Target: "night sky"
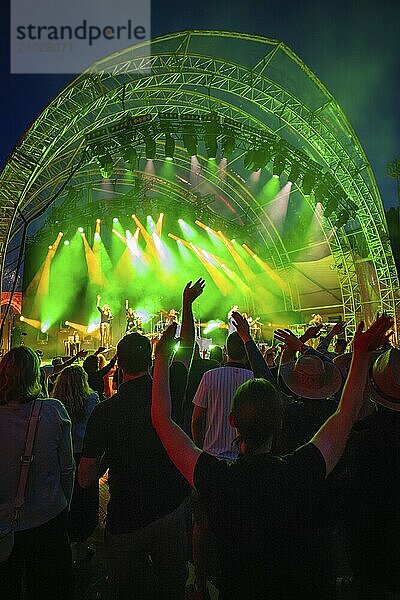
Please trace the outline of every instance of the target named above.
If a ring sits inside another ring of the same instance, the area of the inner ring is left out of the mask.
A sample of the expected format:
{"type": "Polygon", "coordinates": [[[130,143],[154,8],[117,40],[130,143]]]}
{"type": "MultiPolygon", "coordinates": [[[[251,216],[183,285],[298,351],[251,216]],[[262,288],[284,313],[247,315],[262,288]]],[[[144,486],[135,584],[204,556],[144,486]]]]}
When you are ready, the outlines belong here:
{"type": "MultiPolygon", "coordinates": [[[[321,2],[309,0],[293,0],[288,2],[249,0],[201,0],[197,2],[178,0],[152,0],[152,37],[186,29],[217,29],[247,32],[281,40],[291,48],[316,74],[339,102],[357,134],[373,167],[385,206],[390,207],[397,203],[395,182],[386,176],[386,163],[400,156],[400,0],[357,0],[321,2]]],[[[30,124],[71,79],[72,75],[9,75],[9,20],[8,7],[2,6],[2,18],[0,24],[0,64],[2,79],[0,91],[1,110],[0,161],[2,167],[16,142],[30,124]]]]}

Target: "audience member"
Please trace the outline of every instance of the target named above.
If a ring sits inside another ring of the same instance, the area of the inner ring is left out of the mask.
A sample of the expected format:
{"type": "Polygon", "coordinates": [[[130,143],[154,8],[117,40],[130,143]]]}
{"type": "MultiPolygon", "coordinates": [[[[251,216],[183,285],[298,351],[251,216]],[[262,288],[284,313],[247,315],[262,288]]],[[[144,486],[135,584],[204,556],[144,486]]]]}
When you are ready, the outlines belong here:
{"type": "Polygon", "coordinates": [[[198,344],[195,342],[193,359],[189,371],[184,403],[183,408],[183,428],[189,436],[191,433],[191,426],[193,410],[193,400],[203,375],[208,371],[220,367],[220,363],[215,360],[201,358],[198,344]]]}
{"type": "MultiPolygon", "coordinates": [[[[327,583],[319,568],[318,541],[318,528],[313,514],[315,500],[327,474],[334,468],[343,452],[350,431],[357,418],[363,399],[363,392],[368,370],[368,353],[380,345],[390,324],[390,319],[383,315],[364,333],[362,324],[358,327],[354,342],[353,359],[349,375],[337,410],[307,444],[287,456],[274,456],[271,452],[273,437],[281,417],[281,399],[276,388],[264,381],[249,380],[239,387],[232,402],[231,421],[238,431],[241,458],[231,465],[199,449],[171,419],[168,366],[174,343],[175,325],[167,329],[157,347],[154,373],[152,415],[153,424],[170,457],[188,481],[198,492],[201,500],[207,507],[212,527],[219,541],[224,575],[221,583],[220,600],[259,598],[294,600],[330,598],[327,583]]],[[[299,350],[304,344],[296,338],[299,350]]],[[[294,343],[292,339],[284,340],[285,343],[294,343]]]]}
{"type": "Polygon", "coordinates": [[[88,383],[91,389],[93,389],[98,395],[101,401],[105,399],[104,391],[105,391],[104,377],[109,374],[116,362],[117,358],[117,354],[115,354],[111,360],[100,369],[100,362],[99,353],[105,348],[101,347],[94,354],[87,356],[83,363],[83,367],[88,376],[88,383]]]}
{"type": "Polygon", "coordinates": [[[21,465],[30,418],[40,402],[40,410],[24,502],[14,525],[15,537],[13,550],[8,559],[0,564],[0,596],[6,600],[18,600],[27,597],[31,600],[69,600],[71,596],[71,553],[67,533],[68,506],[72,496],[74,469],[71,436],[71,422],[63,405],[56,399],[39,399],[41,393],[39,360],[35,352],[29,348],[22,346],[11,350],[2,358],[0,365],[0,530],[7,530],[12,524],[21,465]],[[23,595],[23,579],[28,595],[23,595]]]}
{"type": "MultiPolygon", "coordinates": [[[[72,365],[62,370],[58,376],[52,394],[63,403],[72,422],[72,440],[75,463],[77,470],[82,455],[83,441],[88,420],[94,408],[99,402],[98,394],[89,388],[87,375],[81,366],[72,365]]],[[[87,548],[87,540],[98,524],[99,502],[99,490],[97,481],[87,489],[82,488],[76,479],[73,493],[69,516],[69,532],[73,561],[81,561],[93,553],[91,548],[87,548]]]]}
{"type": "Polygon", "coordinates": [[[209,356],[210,360],[214,360],[218,362],[220,367],[222,365],[224,360],[223,349],[218,345],[212,345],[210,348],[209,356]]]}
{"type": "MultiPolygon", "coordinates": [[[[124,379],[116,395],[96,406],[88,422],[84,443],[83,454],[79,468],[79,483],[86,488],[97,480],[99,458],[105,453],[105,462],[109,468],[109,482],[110,500],[108,504],[105,537],[106,548],[109,556],[110,571],[115,598],[121,600],[146,597],[173,600],[183,599],[187,573],[187,502],[188,488],[184,479],[168,457],[152,427],[151,418],[151,394],[152,382],[150,374],[152,348],[148,338],[137,333],[133,333],[124,337],[117,345],[118,364],[124,379]],[[148,574],[151,565],[155,580],[149,581],[148,574]],[[158,585],[156,591],[152,587],[153,581],[158,585]]],[[[181,363],[185,368],[185,377],[193,348],[194,330],[192,306],[183,313],[181,333],[182,346],[181,363]]],[[[188,285],[184,293],[184,307],[193,293],[188,285]]],[[[194,286],[201,289],[205,282],[200,279],[194,286]]],[[[183,398],[179,398],[181,407],[183,398]]]]}
{"type": "Polygon", "coordinates": [[[295,363],[288,363],[281,365],[280,374],[283,381],[292,398],[288,398],[284,405],[283,423],[280,450],[284,453],[291,452],[309,440],[318,430],[328,417],[334,413],[337,407],[337,403],[334,398],[335,394],[342,388],[342,378],[339,368],[332,362],[324,361],[317,356],[310,353],[310,348],[305,345],[304,354],[299,357],[295,363]]]}
{"type": "Polygon", "coordinates": [[[354,574],[354,596],[359,600],[383,600],[387,598],[398,598],[400,593],[400,574],[399,570],[400,558],[400,461],[400,350],[392,348],[376,357],[369,371],[367,393],[375,401],[377,410],[354,427],[345,455],[332,477],[339,480],[339,489],[331,490],[329,501],[343,497],[343,515],[348,543],[347,549],[351,567],[354,574]]]}

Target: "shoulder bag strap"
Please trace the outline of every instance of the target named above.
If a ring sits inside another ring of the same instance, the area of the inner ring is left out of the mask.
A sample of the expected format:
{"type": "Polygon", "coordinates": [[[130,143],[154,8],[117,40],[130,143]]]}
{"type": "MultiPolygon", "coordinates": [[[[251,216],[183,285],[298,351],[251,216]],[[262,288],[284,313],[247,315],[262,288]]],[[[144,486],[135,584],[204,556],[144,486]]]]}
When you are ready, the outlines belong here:
{"type": "Polygon", "coordinates": [[[34,400],[34,403],[28,425],[27,433],[23,455],[21,457],[21,466],[18,486],[14,506],[13,524],[17,522],[19,513],[25,501],[25,495],[29,472],[30,466],[33,460],[33,448],[42,404],[42,400],[34,400]]]}

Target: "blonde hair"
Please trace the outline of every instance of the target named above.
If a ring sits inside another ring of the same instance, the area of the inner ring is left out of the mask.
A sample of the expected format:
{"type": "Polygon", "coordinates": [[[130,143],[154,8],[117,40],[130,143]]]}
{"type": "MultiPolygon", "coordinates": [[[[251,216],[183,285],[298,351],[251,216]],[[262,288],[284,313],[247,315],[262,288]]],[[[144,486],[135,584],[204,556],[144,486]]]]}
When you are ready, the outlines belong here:
{"type": "Polygon", "coordinates": [[[87,398],[88,394],[92,391],[88,384],[88,378],[86,373],[82,367],[78,365],[72,365],[63,369],[58,376],[54,387],[52,395],[63,403],[71,420],[72,424],[80,423],[84,418],[87,398]]]}
{"type": "Polygon", "coordinates": [[[7,404],[14,401],[21,403],[25,403],[40,396],[42,390],[40,380],[40,363],[37,354],[30,348],[23,346],[12,348],[12,349],[4,355],[0,363],[0,404],[7,404]]]}

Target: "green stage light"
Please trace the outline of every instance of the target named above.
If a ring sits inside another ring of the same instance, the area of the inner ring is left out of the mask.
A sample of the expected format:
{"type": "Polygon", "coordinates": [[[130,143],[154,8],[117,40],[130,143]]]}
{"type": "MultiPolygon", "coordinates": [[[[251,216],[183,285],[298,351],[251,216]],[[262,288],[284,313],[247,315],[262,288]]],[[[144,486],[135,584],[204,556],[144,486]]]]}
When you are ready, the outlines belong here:
{"type": "Polygon", "coordinates": [[[70,244],[69,240],[65,240],[64,243],[65,246],[69,246],[70,244]]]}
{"type": "Polygon", "coordinates": [[[83,233],[84,231],[83,227],[78,227],[78,232],[83,233]]]}
{"type": "Polygon", "coordinates": [[[118,222],[118,218],[116,217],[114,217],[113,220],[114,223],[117,223],[118,222]]]}

